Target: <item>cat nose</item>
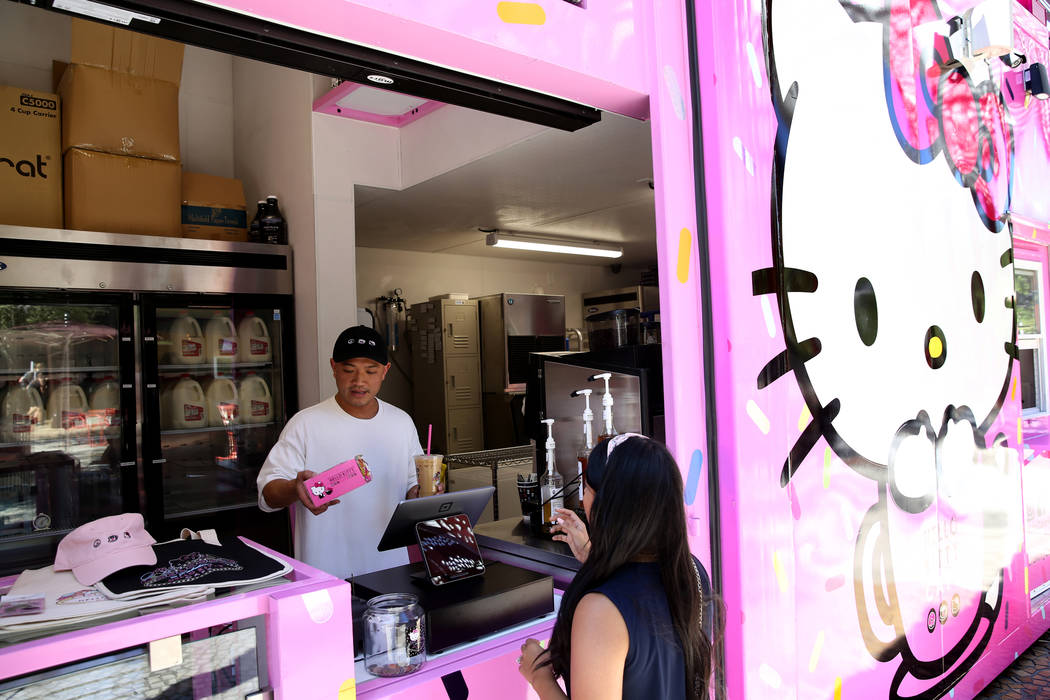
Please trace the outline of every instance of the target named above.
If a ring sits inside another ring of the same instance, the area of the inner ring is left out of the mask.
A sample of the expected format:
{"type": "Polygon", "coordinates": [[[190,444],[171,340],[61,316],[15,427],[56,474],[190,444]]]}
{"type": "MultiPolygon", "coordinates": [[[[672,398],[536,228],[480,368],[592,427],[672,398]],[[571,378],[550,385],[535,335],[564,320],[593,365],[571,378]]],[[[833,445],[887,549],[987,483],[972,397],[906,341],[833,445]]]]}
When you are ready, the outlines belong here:
{"type": "Polygon", "coordinates": [[[934,325],[928,329],[925,336],[924,346],[925,357],[929,366],[934,369],[939,369],[945,363],[947,348],[946,339],[940,328],[934,325]]]}

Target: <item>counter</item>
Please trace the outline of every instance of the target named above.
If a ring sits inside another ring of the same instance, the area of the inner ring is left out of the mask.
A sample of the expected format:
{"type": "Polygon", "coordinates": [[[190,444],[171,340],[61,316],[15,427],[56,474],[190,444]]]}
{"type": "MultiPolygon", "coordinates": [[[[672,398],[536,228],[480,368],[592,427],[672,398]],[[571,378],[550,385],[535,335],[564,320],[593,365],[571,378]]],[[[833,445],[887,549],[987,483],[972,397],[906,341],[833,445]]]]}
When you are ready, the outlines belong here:
{"type": "Polygon", "coordinates": [[[474,527],[474,533],[485,560],[498,561],[552,576],[556,589],[565,590],[580,567],[567,544],[534,535],[520,516],[492,522],[480,523],[474,527]]]}

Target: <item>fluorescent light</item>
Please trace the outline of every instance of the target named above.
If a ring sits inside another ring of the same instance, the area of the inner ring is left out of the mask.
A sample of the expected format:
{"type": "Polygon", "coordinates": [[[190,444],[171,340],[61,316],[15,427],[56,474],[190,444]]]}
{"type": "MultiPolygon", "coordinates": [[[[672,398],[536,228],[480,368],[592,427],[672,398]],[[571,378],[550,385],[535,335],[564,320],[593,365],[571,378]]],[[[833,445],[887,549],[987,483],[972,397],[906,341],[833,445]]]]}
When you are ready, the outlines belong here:
{"type": "Polygon", "coordinates": [[[622,256],[622,249],[576,241],[557,243],[550,240],[497,231],[498,232],[487,232],[486,239],[486,244],[494,247],[535,251],[612,258],[618,258],[622,256]]]}

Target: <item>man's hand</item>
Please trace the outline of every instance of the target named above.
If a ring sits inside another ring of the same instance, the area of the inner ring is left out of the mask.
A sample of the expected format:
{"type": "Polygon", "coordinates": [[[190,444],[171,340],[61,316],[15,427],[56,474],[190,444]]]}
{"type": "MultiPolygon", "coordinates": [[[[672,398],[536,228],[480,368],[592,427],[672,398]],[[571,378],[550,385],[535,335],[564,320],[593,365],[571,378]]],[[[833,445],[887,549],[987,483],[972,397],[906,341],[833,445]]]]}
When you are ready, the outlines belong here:
{"type": "MultiPolygon", "coordinates": [[[[420,497],[420,490],[418,485],[415,485],[406,492],[406,500],[414,499],[420,497]]],[[[446,491],[444,483],[440,482],[436,488],[435,495],[445,493],[446,491]]]]}
{"type": "Polygon", "coordinates": [[[339,499],[331,501],[318,507],[314,507],[309,498],[307,492],[307,487],[304,482],[316,476],[315,472],[308,470],[303,470],[298,473],[294,483],[298,501],[316,516],[322,514],[330,507],[340,503],[339,499]]]}

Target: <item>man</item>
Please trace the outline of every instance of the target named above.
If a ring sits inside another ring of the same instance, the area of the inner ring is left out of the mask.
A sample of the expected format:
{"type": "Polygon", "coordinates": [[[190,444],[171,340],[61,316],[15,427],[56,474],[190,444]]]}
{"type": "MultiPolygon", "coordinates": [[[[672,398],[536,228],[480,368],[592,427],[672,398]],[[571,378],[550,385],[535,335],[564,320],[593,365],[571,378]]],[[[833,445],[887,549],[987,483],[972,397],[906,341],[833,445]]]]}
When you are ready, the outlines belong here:
{"type": "Polygon", "coordinates": [[[414,424],[407,413],[376,397],[389,368],[386,345],[379,334],[364,325],[346,329],[337,338],[330,361],[337,389],[334,396],[297,413],[287,423],[257,477],[260,509],[270,512],[296,504],[294,525],[295,557],[342,579],[408,563],[405,549],[378,552],[376,547],[399,500],[417,497],[418,489],[413,456],[423,453],[414,424]],[[310,504],[304,482],[318,473],[361,454],[372,475],[372,481],[316,509],[310,504]]]}

